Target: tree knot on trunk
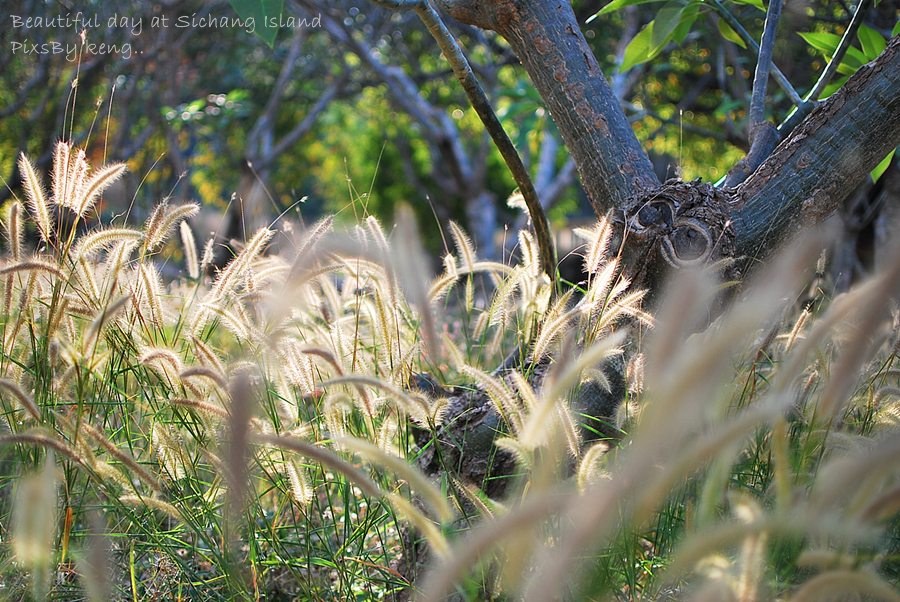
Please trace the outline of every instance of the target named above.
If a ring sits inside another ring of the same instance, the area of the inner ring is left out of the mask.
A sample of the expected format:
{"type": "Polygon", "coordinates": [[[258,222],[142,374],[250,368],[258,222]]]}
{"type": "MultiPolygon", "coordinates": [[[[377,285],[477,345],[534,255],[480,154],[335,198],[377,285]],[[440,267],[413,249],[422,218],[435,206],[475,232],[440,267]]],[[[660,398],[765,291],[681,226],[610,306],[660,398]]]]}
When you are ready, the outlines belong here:
{"type": "Polygon", "coordinates": [[[735,262],[735,233],[731,219],[728,192],[698,180],[690,182],[670,179],[659,187],[649,191],[633,202],[614,218],[622,251],[624,266],[635,286],[655,291],[669,269],[699,268],[708,265],[715,265],[725,280],[737,280],[740,276],[735,262]]]}

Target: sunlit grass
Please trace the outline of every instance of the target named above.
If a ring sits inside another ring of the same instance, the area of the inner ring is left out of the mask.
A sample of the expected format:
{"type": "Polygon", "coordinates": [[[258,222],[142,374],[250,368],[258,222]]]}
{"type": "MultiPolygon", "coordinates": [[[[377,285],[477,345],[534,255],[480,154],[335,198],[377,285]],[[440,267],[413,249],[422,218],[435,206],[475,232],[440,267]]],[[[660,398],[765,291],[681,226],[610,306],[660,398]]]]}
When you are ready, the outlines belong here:
{"type": "Polygon", "coordinates": [[[719,285],[702,273],[680,275],[651,317],[640,305],[643,296],[620,275],[605,223],[581,232],[590,277],[583,290],[555,296],[527,233],[520,236],[521,261],[511,265],[483,261],[461,228],[448,228],[454,247],[433,279],[409,213],[401,211],[392,230],[370,217],[349,231],[336,233],[329,218],[302,230],[283,228],[292,245],[279,255],[267,252],[273,230],[254,232],[220,272],[210,267],[210,243],[200,250],[189,222],[197,207],[160,205],[144,225],[99,226],[90,207],[121,171],[116,164],[92,171],[79,150],[60,144],[48,193],[41,177],[23,157],[25,201],[14,201],[3,216],[0,331],[0,597],[108,600],[397,599],[413,594],[438,601],[454,590],[464,598],[586,599],[821,600],[853,594],[896,600],[900,458],[896,300],[900,261],[838,299],[806,311],[795,303],[817,261],[821,238],[810,237],[776,260],[705,330],[719,285]],[[503,482],[465,482],[444,453],[454,421],[453,400],[475,394],[501,419],[487,455],[516,474],[486,475],[503,482]],[[618,412],[604,418],[618,435],[611,439],[579,414],[581,395],[615,389],[611,368],[628,366],[628,392],[618,412]],[[165,279],[159,267],[175,255],[185,258],[181,278],[165,279]],[[409,556],[416,549],[428,556],[426,568],[409,556]]]}

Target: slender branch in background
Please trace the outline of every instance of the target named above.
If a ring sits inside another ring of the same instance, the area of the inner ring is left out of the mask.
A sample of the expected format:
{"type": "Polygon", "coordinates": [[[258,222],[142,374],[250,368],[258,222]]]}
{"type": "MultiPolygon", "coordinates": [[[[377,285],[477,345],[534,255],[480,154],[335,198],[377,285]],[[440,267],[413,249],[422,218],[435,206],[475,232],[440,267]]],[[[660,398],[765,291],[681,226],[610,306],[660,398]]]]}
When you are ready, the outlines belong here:
{"type": "Polygon", "coordinates": [[[771,65],[777,27],[781,12],[782,0],[770,0],[765,21],[754,79],[749,110],[749,131],[751,142],[751,154],[757,145],[759,129],[766,123],[765,112],[765,103],[767,87],[771,65]]]}
{"type": "Polygon", "coordinates": [[[742,182],[772,153],[779,141],[778,131],[765,117],[765,106],[768,78],[774,66],[772,57],[777,27],[781,12],[782,0],[770,0],[765,21],[764,29],[759,47],[757,64],[754,77],[749,109],[748,137],[750,141],[750,148],[746,156],[734,166],[725,179],[725,186],[736,186],[742,182]]]}
{"type": "Polygon", "coordinates": [[[621,67],[624,61],[624,55],[629,43],[639,31],[641,23],[638,14],[637,7],[633,6],[624,7],[623,14],[624,23],[622,32],[616,46],[614,62],[615,66],[615,73],[610,80],[610,85],[615,96],[622,102],[627,96],[636,83],[642,70],[632,69],[626,72],[621,72],[621,67]]]}
{"type": "Polygon", "coordinates": [[[558,171],[555,177],[549,182],[547,186],[540,191],[543,206],[549,209],[556,205],[566,188],[575,183],[577,175],[576,170],[576,165],[571,156],[558,171]]]}
{"type": "Polygon", "coordinates": [[[274,159],[285,152],[312,129],[319,116],[327,109],[329,104],[342,92],[350,77],[345,73],[337,78],[320,96],[306,114],[301,122],[297,123],[290,131],[277,141],[270,156],[266,162],[266,166],[274,159]]]}
{"type": "MultiPolygon", "coordinates": [[[[441,176],[440,171],[448,172],[452,177],[446,179],[450,190],[462,197],[469,198],[472,189],[480,190],[480,183],[476,181],[471,161],[461,141],[461,137],[452,119],[429,103],[420,92],[417,81],[402,68],[387,65],[380,60],[375,50],[365,41],[353,36],[340,19],[323,11],[323,25],[334,40],[346,46],[368,69],[379,82],[387,85],[387,90],[393,102],[421,126],[423,137],[427,142],[436,164],[443,165],[445,170],[432,169],[432,177],[438,180],[441,176]]],[[[306,0],[299,3],[313,10],[320,10],[320,4],[306,0]]]]}
{"type": "Polygon", "coordinates": [[[779,128],[779,132],[782,138],[786,135],[809,114],[823,92],[824,88],[830,83],[853,40],[862,22],[863,15],[870,4],[869,0],[860,0],[850,22],[845,31],[831,59],[810,92],[805,99],[804,104],[799,106],[785,121],[779,128]]]}
{"type": "MultiPolygon", "coordinates": [[[[760,50],[759,45],[747,31],[736,17],[722,4],[721,0],[713,0],[713,6],[719,14],[739,36],[749,48],[750,48],[759,56],[760,50]]],[[[783,73],[774,63],[771,67],[773,78],[788,96],[793,104],[798,107],[803,106],[805,102],[783,73]]]]}
{"type": "Polygon", "coordinates": [[[394,9],[405,8],[414,10],[436,41],[452,68],[468,97],[470,102],[496,145],[513,176],[526,203],[532,222],[541,258],[541,269],[553,279],[556,271],[556,259],[548,222],[529,174],[512,142],[504,130],[485,93],[457,42],[428,0],[372,0],[378,5],[394,9]]]}
{"type": "Polygon", "coordinates": [[[833,56],[820,77],[805,100],[814,102],[818,100],[824,89],[831,81],[846,52],[852,43],[853,39],[861,24],[863,15],[865,10],[868,6],[869,0],[860,0],[853,15],[851,21],[837,47],[833,56]]]}
{"type": "Polygon", "coordinates": [[[297,28],[286,57],[283,61],[281,69],[264,108],[261,114],[257,117],[256,121],[247,136],[249,142],[248,146],[257,146],[263,130],[269,127],[270,123],[274,122],[282,101],[284,92],[291,80],[298,64],[298,59],[303,48],[305,37],[305,29],[297,28]]]}

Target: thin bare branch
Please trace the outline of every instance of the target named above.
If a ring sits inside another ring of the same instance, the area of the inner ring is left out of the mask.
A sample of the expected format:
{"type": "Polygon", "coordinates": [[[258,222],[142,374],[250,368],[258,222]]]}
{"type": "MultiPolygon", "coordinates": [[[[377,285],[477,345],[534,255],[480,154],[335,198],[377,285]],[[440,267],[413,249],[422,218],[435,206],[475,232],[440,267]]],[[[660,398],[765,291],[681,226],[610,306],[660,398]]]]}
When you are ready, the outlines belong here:
{"type": "Polygon", "coordinates": [[[327,109],[330,104],[341,92],[348,81],[347,77],[343,76],[331,84],[319,97],[301,121],[279,140],[272,149],[271,156],[268,160],[263,161],[261,167],[268,167],[271,159],[279,156],[286,151],[311,130],[317,118],[327,109]]]}
{"type": "Polygon", "coordinates": [[[778,22],[781,14],[782,0],[770,0],[765,21],[754,79],[749,111],[749,129],[751,141],[751,153],[756,143],[758,129],[765,123],[765,104],[767,85],[772,64],[772,57],[778,22]]]}
{"type": "Polygon", "coordinates": [[[428,0],[373,0],[376,4],[389,8],[410,8],[414,10],[437,42],[466,93],[473,107],[497,146],[512,174],[526,203],[534,228],[535,234],[541,257],[541,269],[551,277],[555,276],[556,260],[548,222],[527,169],[524,165],[515,147],[503,128],[486,94],[477,79],[468,61],[457,42],[428,0]]]}
{"type": "Polygon", "coordinates": [[[780,137],[784,137],[804,119],[805,119],[816,105],[826,86],[830,83],[853,40],[862,22],[862,18],[870,3],[870,0],[860,0],[850,22],[829,62],[810,92],[805,99],[805,103],[797,108],[779,127],[780,137]]]}
{"type": "MultiPolygon", "coordinates": [[[[721,0],[713,0],[713,6],[719,14],[732,28],[739,35],[746,45],[759,55],[760,51],[760,46],[747,31],[736,17],[722,4],[721,0]]],[[[793,104],[798,107],[804,105],[804,101],[796,90],[783,73],[776,65],[772,64],[771,68],[772,70],[771,75],[782,89],[788,96],[793,104]]]]}

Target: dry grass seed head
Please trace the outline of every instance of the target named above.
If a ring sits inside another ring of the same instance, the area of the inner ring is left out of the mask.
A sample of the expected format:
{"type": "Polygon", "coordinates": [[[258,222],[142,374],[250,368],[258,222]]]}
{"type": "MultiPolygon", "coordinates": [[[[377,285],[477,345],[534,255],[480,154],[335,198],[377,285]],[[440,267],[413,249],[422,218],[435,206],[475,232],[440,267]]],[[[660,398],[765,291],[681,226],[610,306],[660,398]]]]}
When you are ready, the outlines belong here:
{"type": "Polygon", "coordinates": [[[141,262],[137,269],[138,276],[135,280],[134,296],[140,306],[147,308],[150,323],[158,328],[164,327],[165,321],[162,302],[162,285],[158,271],[151,263],[141,262]]]}
{"type": "Polygon", "coordinates": [[[379,446],[358,438],[345,436],[337,439],[337,443],[373,463],[391,472],[404,481],[415,491],[419,494],[441,522],[446,522],[452,520],[454,513],[447,499],[446,495],[433,485],[426,475],[408,463],[406,459],[386,451],[379,446]]]}
{"type": "Polygon", "coordinates": [[[877,535],[872,529],[862,529],[859,525],[842,520],[840,516],[822,514],[818,515],[810,513],[808,509],[799,508],[792,512],[781,516],[763,514],[748,522],[726,522],[684,537],[675,552],[670,563],[659,582],[660,586],[674,583],[690,571],[705,559],[719,554],[721,550],[737,547],[750,539],[766,536],[801,536],[816,540],[828,538],[835,545],[849,545],[853,542],[874,542],[877,535]]]}
{"type": "Polygon", "coordinates": [[[433,280],[428,291],[428,299],[433,303],[440,301],[447,296],[457,282],[459,277],[455,274],[444,274],[433,280]]]}
{"type": "Polygon", "coordinates": [[[322,238],[332,230],[333,224],[333,216],[327,216],[322,218],[311,227],[303,233],[301,241],[297,248],[297,256],[303,256],[316,246],[322,238]]]}
{"type": "Polygon", "coordinates": [[[93,208],[103,191],[120,178],[126,170],[126,166],[123,162],[102,167],[96,171],[91,178],[87,179],[88,169],[84,171],[83,178],[77,184],[77,199],[73,208],[78,216],[82,217],[93,208]]]}
{"type": "Polygon", "coordinates": [[[197,280],[200,276],[200,267],[198,259],[196,242],[192,231],[187,221],[182,221],[179,226],[180,235],[185,255],[185,264],[189,278],[197,280]]]}
{"type": "Polygon", "coordinates": [[[600,479],[609,480],[610,476],[608,471],[605,466],[608,452],[611,446],[608,443],[602,441],[593,444],[584,452],[579,462],[576,477],[576,482],[579,490],[582,494],[591,486],[595,486],[600,479]]]}
{"type": "MultiPolygon", "coordinates": [[[[582,306],[587,313],[592,313],[597,311],[604,306],[609,298],[614,283],[616,283],[616,277],[619,273],[619,264],[617,260],[611,260],[600,264],[596,272],[591,273],[587,291],[581,303],[582,306]]],[[[620,276],[619,282],[624,281],[626,287],[631,283],[625,278],[620,276]]]]}
{"type": "Polygon", "coordinates": [[[182,452],[183,446],[177,435],[172,433],[169,427],[160,422],[155,422],[152,428],[151,435],[151,442],[156,451],[159,463],[164,470],[167,477],[173,480],[180,480],[186,476],[186,462],[182,452]]]}
{"type": "Polygon", "coordinates": [[[190,341],[196,358],[205,366],[213,370],[221,381],[225,381],[226,370],[224,365],[216,352],[205,342],[201,339],[196,337],[190,337],[190,341]]]}
{"type": "Polygon", "coordinates": [[[213,264],[215,259],[215,236],[213,235],[205,243],[201,257],[199,269],[201,274],[208,272],[210,268],[213,264]]]}
{"type": "MultiPolygon", "coordinates": [[[[738,599],[750,601],[761,599],[759,590],[763,581],[766,558],[767,534],[764,530],[747,536],[741,545],[737,567],[736,594],[738,599]]],[[[758,503],[748,497],[741,497],[733,500],[734,514],[742,523],[751,524],[761,519],[763,512],[758,503]]]]}
{"type": "Polygon", "coordinates": [[[93,355],[97,343],[102,332],[126,306],[130,299],[128,296],[123,296],[111,303],[100,312],[93,320],[83,336],[83,353],[86,358],[93,355]]]}
{"type": "Polygon", "coordinates": [[[24,444],[35,445],[64,455],[78,464],[85,467],[89,465],[85,458],[74,448],[60,439],[54,434],[49,433],[41,428],[34,428],[17,433],[4,435],[0,436],[0,446],[19,444],[24,444]]]}
{"type": "Polygon", "coordinates": [[[809,273],[823,242],[821,236],[808,236],[783,253],[748,292],[746,298],[737,303],[715,324],[704,332],[690,336],[684,343],[687,326],[702,323],[715,289],[708,277],[697,274],[680,279],[658,314],[653,343],[648,349],[648,382],[652,384],[657,410],[642,422],[641,429],[670,438],[673,433],[686,433],[712,413],[717,411],[718,405],[708,403],[712,399],[728,400],[715,392],[721,385],[734,381],[729,374],[734,356],[747,351],[747,341],[760,332],[768,332],[774,327],[773,323],[795,299],[805,274],[809,273]]]}
{"type": "Polygon", "coordinates": [[[460,372],[473,380],[485,390],[497,411],[515,434],[521,433],[527,417],[521,404],[512,390],[501,380],[471,366],[465,365],[460,368],[460,372]]]}
{"type": "Polygon", "coordinates": [[[18,402],[21,407],[36,421],[40,423],[42,419],[41,412],[39,408],[30,395],[25,392],[17,382],[7,379],[0,379],[0,388],[13,396],[18,402]]]}
{"type": "Polygon", "coordinates": [[[17,484],[15,498],[12,508],[12,547],[16,560],[32,570],[42,566],[46,566],[53,560],[53,547],[58,519],[58,479],[53,452],[48,452],[41,472],[21,478],[17,484]]]}
{"type": "Polygon", "coordinates": [[[294,452],[318,462],[328,469],[343,475],[365,494],[371,497],[387,499],[402,518],[410,522],[424,534],[439,555],[444,556],[449,549],[446,539],[429,519],[411,503],[400,495],[385,492],[366,474],[331,451],[297,438],[273,435],[256,434],[251,436],[253,442],[294,452]]]}
{"type": "Polygon", "coordinates": [[[105,249],[109,248],[120,242],[127,241],[136,244],[144,235],[141,231],[128,228],[114,228],[109,227],[97,229],[87,234],[80,236],[71,254],[76,258],[90,258],[93,254],[105,249]]]}
{"type": "Polygon", "coordinates": [[[10,245],[10,249],[13,261],[19,261],[21,258],[22,244],[24,229],[22,222],[20,206],[18,202],[13,202],[9,207],[6,223],[7,235],[10,245]]]}
{"type": "Polygon", "coordinates": [[[587,242],[587,250],[584,257],[584,266],[586,274],[594,274],[599,271],[600,267],[607,258],[609,242],[611,238],[612,230],[608,216],[599,220],[595,226],[590,229],[576,228],[573,233],[587,242]]]}
{"type": "Polygon", "coordinates": [[[144,226],[144,240],[141,251],[141,255],[154,252],[165,243],[175,226],[180,222],[191,218],[199,212],[199,205],[195,203],[188,203],[173,207],[169,206],[167,200],[163,200],[155,209],[144,226]]]}
{"type": "Polygon", "coordinates": [[[558,369],[553,371],[544,383],[542,395],[547,399],[559,399],[564,397],[569,390],[580,382],[583,371],[588,368],[598,365],[607,359],[623,353],[621,345],[625,342],[627,331],[621,330],[601,339],[585,349],[568,365],[560,364],[558,369]]]}
{"type": "Polygon", "coordinates": [[[293,459],[285,459],[283,463],[284,470],[289,482],[291,494],[296,503],[302,506],[306,506],[313,498],[315,491],[307,475],[305,468],[293,459]]]}
{"type": "Polygon", "coordinates": [[[516,266],[513,272],[501,281],[495,290],[491,303],[486,313],[490,326],[497,326],[501,329],[505,329],[513,315],[513,307],[516,302],[515,295],[516,290],[518,289],[523,278],[524,272],[520,266],[516,266]]]}
{"type": "Polygon", "coordinates": [[[85,298],[85,301],[94,307],[101,303],[101,293],[95,275],[96,266],[82,256],[75,265],[75,272],[70,282],[81,297],[85,298]]]}
{"type": "MultiPolygon", "coordinates": [[[[888,477],[896,478],[900,470],[896,459],[900,456],[900,438],[893,436],[874,440],[852,453],[839,455],[820,469],[810,499],[811,507],[823,513],[830,508],[848,506],[845,511],[853,515],[859,514],[868,500],[864,497],[860,501],[858,493],[875,484],[882,485],[888,477]]],[[[875,497],[873,493],[869,498],[875,497]]]]}
{"type": "Polygon", "coordinates": [[[151,509],[159,511],[171,518],[179,522],[184,522],[180,511],[173,505],[158,498],[153,497],[141,496],[124,495],[117,498],[121,503],[140,509],[151,509]]]}
{"type": "Polygon", "coordinates": [[[895,253],[893,262],[880,274],[874,279],[871,291],[864,299],[864,304],[856,309],[860,316],[857,332],[843,347],[837,360],[832,364],[829,382],[819,403],[818,417],[826,423],[838,417],[840,412],[845,406],[857,381],[863,365],[887,339],[885,326],[889,323],[892,305],[900,295],[900,253],[895,253]]]}
{"type": "Polygon", "coordinates": [[[192,399],[178,398],[169,399],[169,403],[176,406],[190,408],[197,411],[220,419],[225,421],[229,416],[228,411],[222,407],[218,406],[206,401],[192,399]]]}
{"type": "Polygon", "coordinates": [[[449,224],[451,235],[461,258],[463,267],[470,272],[474,272],[476,260],[476,253],[471,240],[459,225],[455,221],[450,221],[449,224]]]}
{"type": "Polygon", "coordinates": [[[57,206],[62,206],[62,201],[66,196],[66,189],[69,179],[68,172],[70,165],[70,156],[72,147],[63,141],[59,141],[54,148],[53,159],[53,168],[51,172],[51,178],[53,201],[57,206]]]}
{"type": "Polygon", "coordinates": [[[354,406],[352,399],[346,392],[340,391],[327,391],[322,399],[322,415],[329,434],[332,439],[345,435],[347,431],[346,424],[348,416],[352,413],[354,406]]]}
{"type": "MultiPolygon", "coordinates": [[[[636,496],[630,507],[634,521],[644,521],[665,498],[675,484],[690,474],[726,445],[730,445],[739,437],[745,437],[756,430],[761,423],[780,415],[786,407],[783,400],[759,407],[738,418],[727,428],[716,429],[690,446],[686,451],[673,455],[672,449],[678,449],[689,433],[705,420],[697,418],[707,411],[703,404],[691,398],[690,403],[681,396],[672,405],[655,403],[649,405],[650,416],[645,411],[631,446],[612,472],[612,481],[601,488],[591,488],[592,505],[570,503],[572,527],[566,530],[555,549],[542,555],[536,572],[527,589],[526,600],[542,600],[551,595],[548,587],[571,569],[573,558],[608,537],[622,519],[617,509],[622,496],[636,496]],[[672,407],[685,414],[675,420],[672,407]],[[657,466],[668,461],[669,465],[661,472],[657,466]]],[[[582,366],[574,366],[566,372],[578,374],[582,366]]],[[[564,386],[557,394],[568,389],[564,386]]]]}
{"type": "Polygon", "coordinates": [[[246,312],[242,303],[233,303],[227,307],[218,302],[198,304],[198,309],[195,315],[194,336],[199,335],[210,319],[215,318],[233,334],[238,340],[249,343],[255,343],[266,339],[257,329],[246,312]]]}
{"type": "Polygon", "coordinates": [[[50,215],[49,203],[42,183],[31,161],[22,153],[19,158],[18,164],[23,180],[23,185],[29,210],[37,227],[40,237],[45,242],[52,241],[53,231],[50,215]]]}
{"type": "Polygon", "coordinates": [[[162,488],[158,481],[146,470],[129,455],[121,450],[106,437],[103,433],[86,422],[82,422],[81,427],[90,437],[105,449],[111,455],[127,467],[135,476],[152,490],[156,492],[161,492],[162,488]]]}
{"type": "Polygon", "coordinates": [[[260,254],[264,251],[266,245],[275,232],[267,228],[259,229],[246,245],[219,275],[214,283],[210,293],[210,302],[228,301],[237,291],[238,287],[245,282],[246,273],[260,254]]]}
{"type": "Polygon", "coordinates": [[[527,230],[520,230],[518,238],[521,257],[521,264],[530,276],[535,277],[539,277],[541,273],[541,267],[538,249],[533,237],[527,230]]]}
{"type": "Polygon", "coordinates": [[[457,267],[457,261],[455,257],[452,253],[447,253],[442,260],[445,275],[454,279],[455,280],[459,275],[457,267]]]}
{"type": "Polygon", "coordinates": [[[130,290],[128,286],[130,275],[123,274],[123,270],[131,259],[131,255],[137,247],[137,240],[122,240],[114,243],[107,255],[104,264],[105,272],[102,279],[103,285],[102,298],[110,298],[119,290],[130,290]]]}
{"type": "Polygon", "coordinates": [[[280,368],[286,379],[292,386],[297,387],[302,396],[311,395],[317,388],[314,365],[311,357],[303,352],[302,345],[295,341],[281,341],[276,349],[281,360],[280,368]]]}
{"type": "Polygon", "coordinates": [[[573,288],[558,297],[549,309],[540,319],[539,333],[534,343],[532,353],[534,360],[539,360],[550,353],[552,345],[566,333],[571,322],[578,313],[578,309],[567,309],[568,304],[574,292],[573,288]]]}
{"type": "Polygon", "coordinates": [[[321,383],[321,388],[327,388],[334,385],[353,384],[359,392],[362,403],[361,407],[367,415],[372,416],[376,410],[376,404],[372,402],[371,397],[365,392],[364,387],[371,387],[387,393],[390,399],[395,402],[394,408],[421,425],[427,425],[431,412],[430,405],[422,398],[408,394],[398,387],[382,380],[362,374],[351,374],[333,378],[321,383]]]}
{"type": "Polygon", "coordinates": [[[860,596],[864,599],[886,600],[892,602],[900,602],[900,596],[894,586],[875,573],[864,569],[856,570],[833,570],[818,575],[806,581],[800,588],[796,590],[791,598],[791,602],[825,602],[843,600],[847,600],[849,596],[860,596]]]}
{"type": "Polygon", "coordinates": [[[148,348],[139,355],[138,361],[142,364],[151,368],[165,381],[172,386],[180,382],[180,374],[183,370],[183,365],[179,356],[174,352],[168,349],[160,348],[148,348]]]}
{"type": "Polygon", "coordinates": [[[80,203],[79,190],[84,182],[89,169],[83,149],[76,149],[67,143],[58,142],[54,156],[53,187],[54,196],[53,201],[57,206],[67,208],[77,213],[80,203]]]}
{"type": "Polygon", "coordinates": [[[34,257],[34,258],[5,265],[0,270],[0,275],[4,275],[15,274],[21,272],[32,272],[41,274],[51,279],[66,280],[66,275],[52,262],[41,257],[34,257]]]}

